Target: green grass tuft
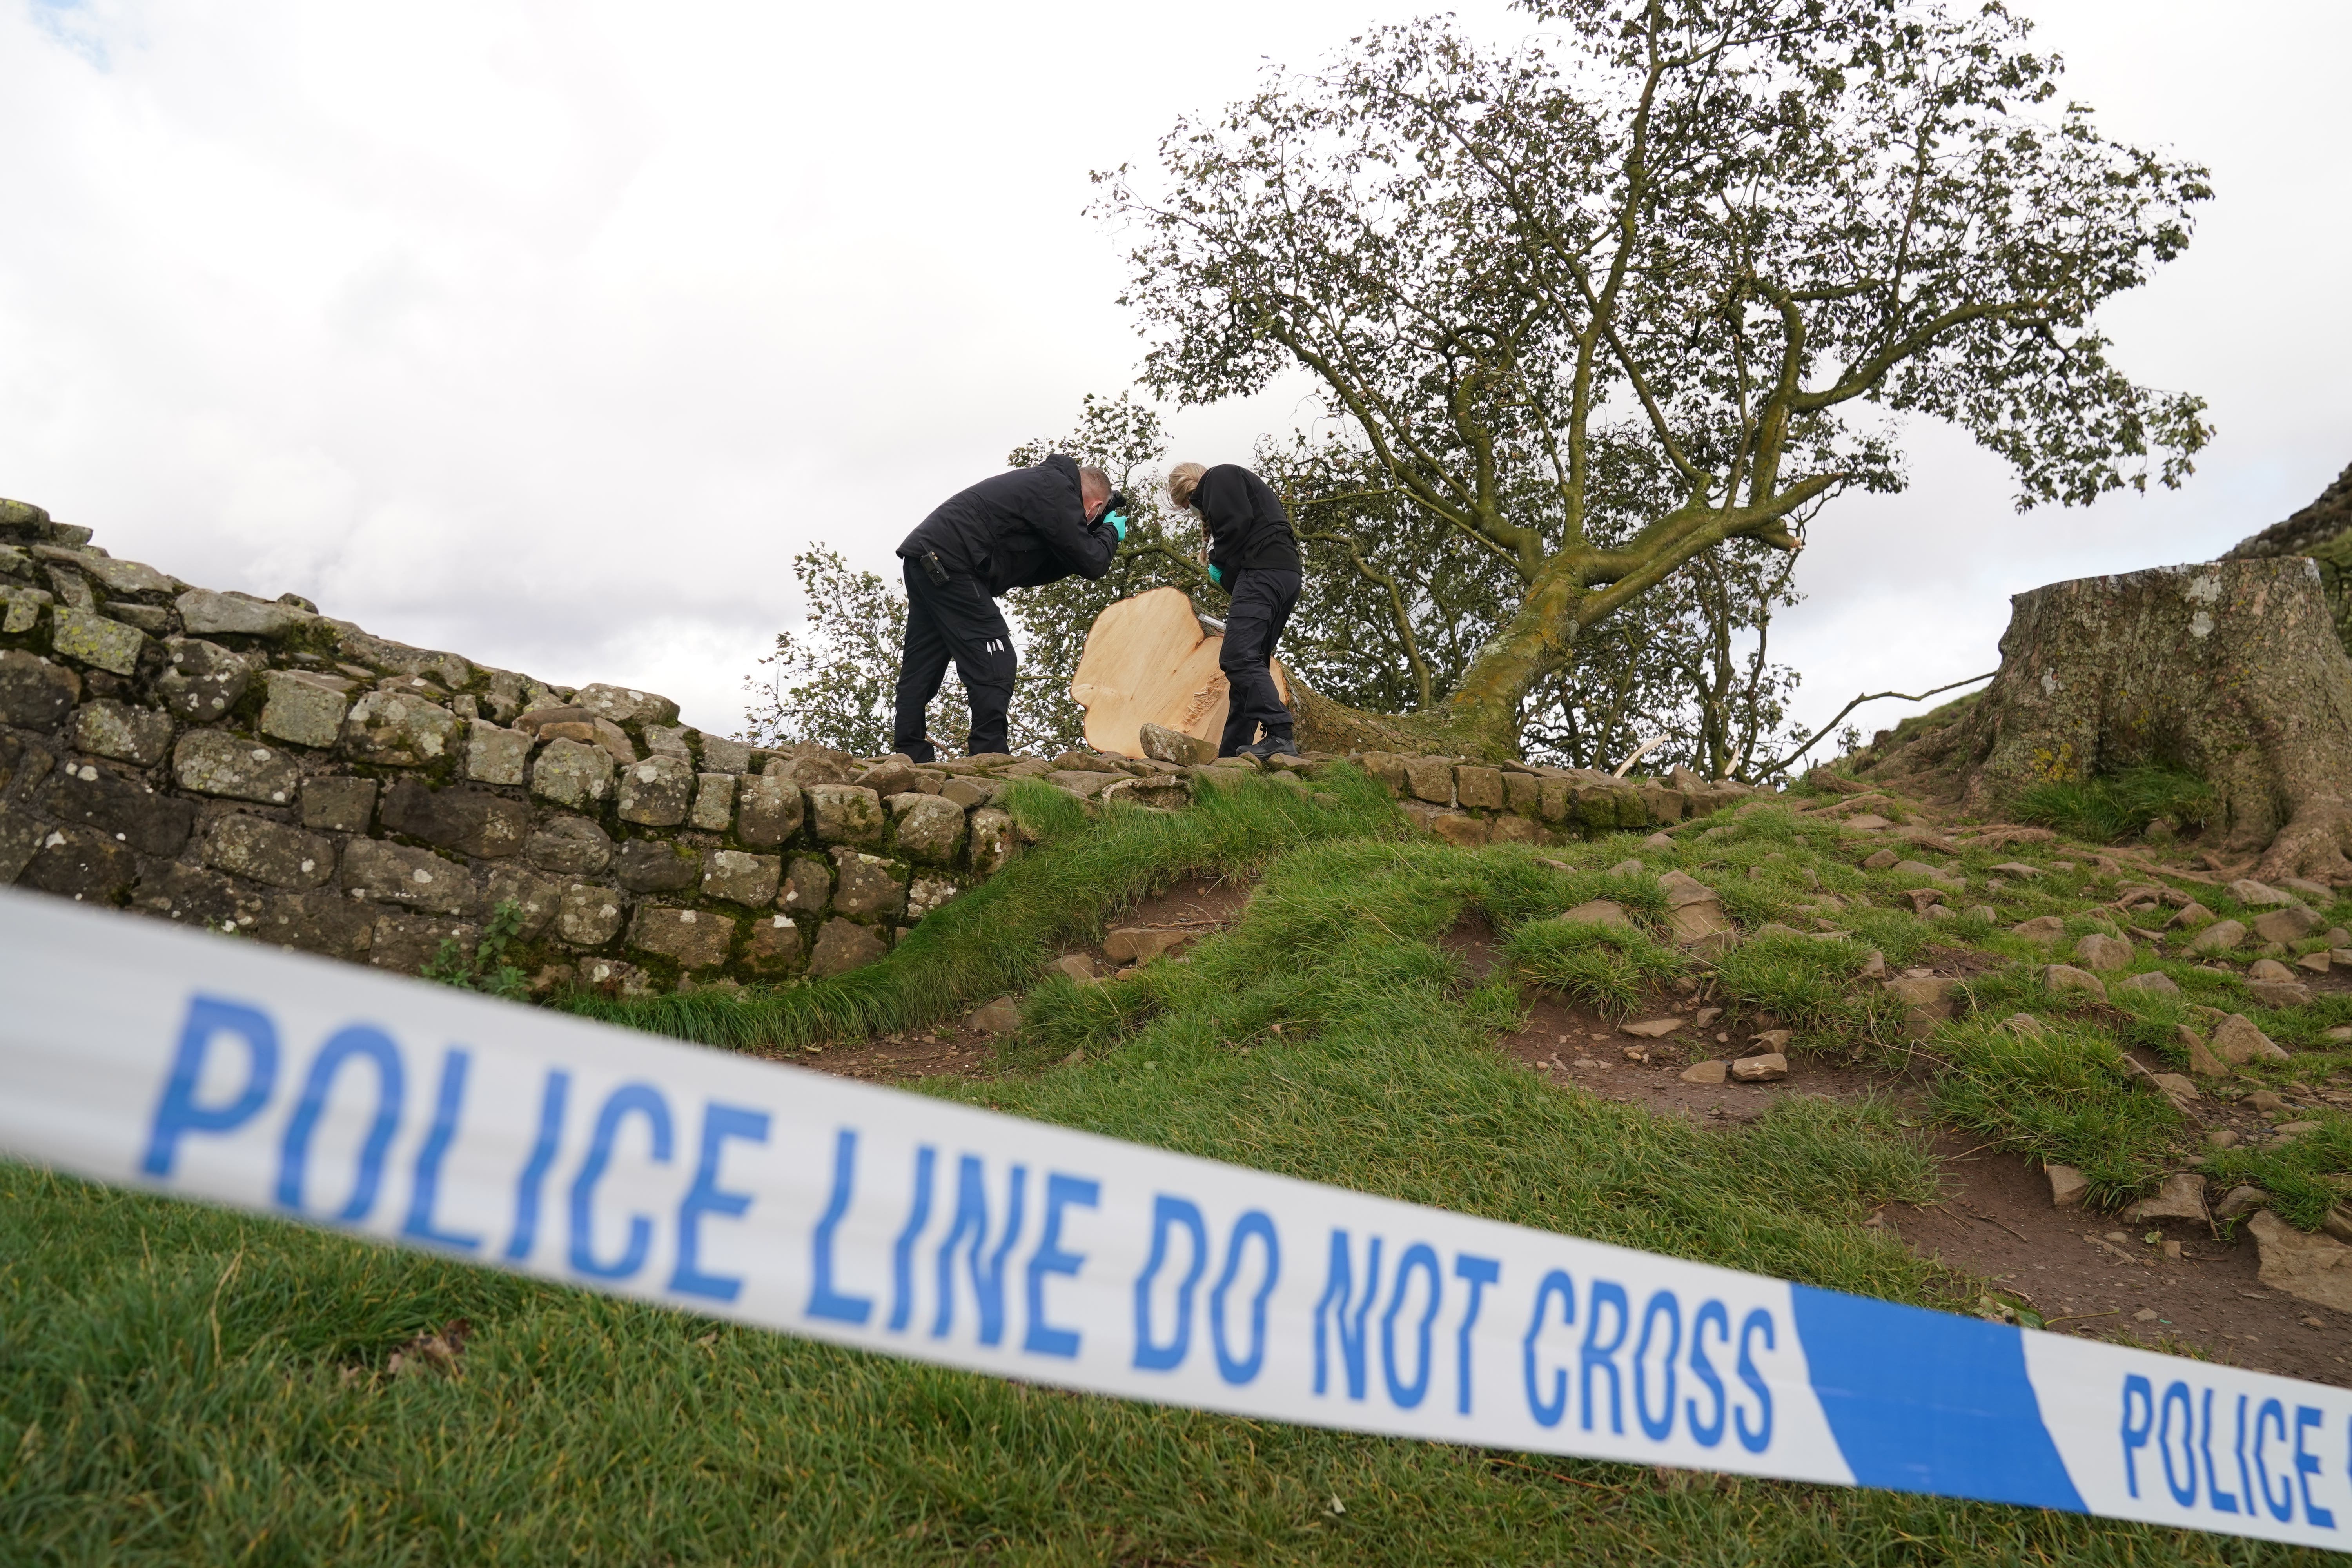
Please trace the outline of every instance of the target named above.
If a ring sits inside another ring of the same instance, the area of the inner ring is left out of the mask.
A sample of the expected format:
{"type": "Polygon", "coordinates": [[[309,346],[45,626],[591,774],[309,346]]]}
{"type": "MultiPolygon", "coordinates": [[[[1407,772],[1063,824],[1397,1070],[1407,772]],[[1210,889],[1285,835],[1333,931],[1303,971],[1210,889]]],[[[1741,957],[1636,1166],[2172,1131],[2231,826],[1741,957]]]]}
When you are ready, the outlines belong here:
{"type": "Polygon", "coordinates": [[[2032,786],[2021,794],[2012,808],[2019,820],[2050,826],[2073,837],[2093,842],[2114,843],[2140,833],[2159,817],[2169,818],[2177,827],[2200,827],[2209,821],[2217,799],[2210,786],[2192,773],[2150,764],[2083,781],[2053,781],[2032,786]]]}

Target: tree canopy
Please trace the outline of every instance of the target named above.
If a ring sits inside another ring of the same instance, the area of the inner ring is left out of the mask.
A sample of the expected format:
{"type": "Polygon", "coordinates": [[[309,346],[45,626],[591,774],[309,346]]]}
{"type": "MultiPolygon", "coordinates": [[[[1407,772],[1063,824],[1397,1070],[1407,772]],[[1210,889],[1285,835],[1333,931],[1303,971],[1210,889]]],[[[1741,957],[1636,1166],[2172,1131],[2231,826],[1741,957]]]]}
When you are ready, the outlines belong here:
{"type": "Polygon", "coordinates": [[[2029,24],[1994,5],[1967,16],[1886,0],[1575,0],[1530,7],[1545,30],[1513,48],[1486,49],[1442,17],[1372,30],[1317,71],[1269,70],[1257,91],[1211,123],[1181,123],[1161,142],[1159,179],[1106,174],[1100,211],[1132,226],[1130,305],[1151,343],[1144,371],[1154,392],[1191,404],[1251,393],[1294,370],[1312,375],[1399,523],[1429,530],[1444,559],[1487,562],[1515,591],[1507,610],[1444,694],[1423,681],[1406,719],[1310,702],[1302,717],[1338,743],[1410,738],[1507,754],[1598,628],[1706,557],[1722,563],[1757,547],[1794,552],[1811,511],[1843,490],[1900,488],[1896,416],[1950,420],[2012,466],[2021,507],[2181,480],[2208,436],[2201,399],[2143,387],[2111,362],[2096,308],[2184,249],[2204,170],[2106,138],[2083,105],[2058,102],[2059,59],[2026,48],[2029,24]]]}

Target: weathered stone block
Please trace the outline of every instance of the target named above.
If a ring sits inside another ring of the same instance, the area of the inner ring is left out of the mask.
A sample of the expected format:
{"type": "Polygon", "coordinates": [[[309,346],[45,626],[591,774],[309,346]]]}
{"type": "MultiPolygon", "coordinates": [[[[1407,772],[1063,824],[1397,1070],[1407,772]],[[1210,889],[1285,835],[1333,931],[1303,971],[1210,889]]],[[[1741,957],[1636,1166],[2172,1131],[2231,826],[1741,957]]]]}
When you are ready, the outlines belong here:
{"type": "Polygon", "coordinates": [[[341,833],[367,834],[372,830],[378,784],[373,780],[344,776],[320,776],[303,779],[299,788],[303,826],[310,829],[341,833]]]}
{"type": "Polygon", "coordinates": [[[54,729],[71,711],[81,692],[81,680],[73,671],[33,654],[13,649],[0,651],[0,723],[43,731],[54,729]]]}
{"type": "Polygon", "coordinates": [[[612,756],[598,745],[566,740],[547,742],[531,766],[531,792],[556,804],[576,809],[596,805],[610,793],[614,765],[612,756]]]}
{"type": "Polygon", "coordinates": [[[1441,757],[1414,757],[1404,759],[1403,767],[1407,791],[1416,799],[1440,805],[1454,805],[1454,767],[1449,761],[1441,757]]]}
{"type": "Polygon", "coordinates": [[[1516,772],[1507,772],[1502,775],[1508,809],[1522,816],[1536,817],[1540,811],[1540,787],[1543,781],[1538,775],[1516,772]]]}
{"type": "Polygon", "coordinates": [[[2191,941],[2189,950],[2191,953],[2198,954],[2231,952],[2242,945],[2247,934],[2247,927],[2236,920],[2222,920],[2209,927],[2191,941]]]}
{"type": "Polygon", "coordinates": [[[2232,1067],[2254,1061],[2284,1061],[2290,1059],[2290,1055],[2244,1016],[2232,1014],[2214,1026],[2210,1040],[2211,1051],[2232,1067]]]}
{"type": "Polygon", "coordinates": [[[2132,943],[2126,940],[2095,931],[2084,936],[2075,944],[2074,954],[2084,968],[2095,972],[2110,972],[2128,969],[2136,955],[2132,943]]]}
{"type": "Polygon", "coordinates": [[[774,914],[755,921],[746,952],[746,967],[761,976],[772,978],[788,975],[801,967],[804,946],[799,928],[789,915],[774,914]]]}
{"type": "Polygon", "coordinates": [[[1202,765],[1213,761],[1216,754],[1215,744],[1174,729],[1147,721],[1140,728],[1140,743],[1147,757],[1181,765],[1202,765]]]}
{"type": "Polygon", "coordinates": [[[296,744],[321,749],[334,745],[341,737],[349,704],[345,692],[350,683],[299,671],[273,670],[266,674],[267,699],[259,724],[264,734],[296,744]]]}
{"type": "Polygon", "coordinates": [[[1637,787],[1621,781],[1584,784],[1574,791],[1570,816],[1578,825],[1594,833],[1645,826],[1651,820],[1650,813],[1637,787]]]}
{"type": "Polygon", "coordinates": [[[83,901],[108,903],[126,898],[138,875],[137,858],[127,847],[101,835],[83,828],[52,830],[42,841],[18,880],[23,886],[83,901]]]}
{"type": "Polygon", "coordinates": [[[739,775],[749,772],[753,749],[749,743],[705,733],[700,736],[702,764],[709,771],[739,775]]]}
{"type": "Polygon", "coordinates": [[[521,851],[530,834],[530,811],[525,804],[487,791],[458,787],[436,791],[413,777],[397,779],[384,795],[381,816],[385,829],[468,855],[494,859],[521,851]]]}
{"type": "Polygon", "coordinates": [[[55,613],[50,643],[53,653],[84,665],[123,676],[132,675],[150,639],[137,628],[89,610],[60,607],[55,613]]]}
{"type": "Polygon", "coordinates": [[[780,770],[759,776],[747,776],[741,781],[735,834],[741,842],[754,847],[777,847],[792,840],[800,831],[804,813],[804,800],[801,788],[780,770]]]}
{"type": "Polygon", "coordinates": [[[129,907],[133,910],[181,923],[201,925],[215,930],[257,930],[266,922],[266,912],[272,895],[213,871],[174,862],[149,863],[132,893],[129,907]]]}
{"type": "Polygon", "coordinates": [[[111,596],[134,597],[142,595],[169,596],[173,581],[158,570],[138,562],[92,554],[82,554],[75,563],[111,596]]]}
{"type": "Polygon", "coordinates": [[[620,726],[670,725],[677,722],[678,705],[669,699],[644,691],[598,682],[580,689],[572,700],[574,705],[587,710],[593,715],[620,726]]]}
{"type": "Polygon", "coordinates": [[[477,903],[477,890],[470,871],[427,850],[368,839],[354,839],[346,846],[341,858],[341,886],[356,899],[373,903],[389,903],[451,915],[468,912],[477,903]]]}
{"type": "Polygon", "coordinates": [[[909,925],[919,921],[957,896],[959,890],[955,883],[941,878],[918,878],[913,879],[909,887],[905,919],[909,925]]]}
{"type": "Polygon", "coordinates": [[[161,763],[168,753],[174,728],[169,714],[130,706],[110,699],[101,699],[75,709],[69,731],[69,742],[77,751],[146,767],[161,763]]]}
{"type": "Polygon", "coordinates": [[[2252,921],[2253,931],[2265,942],[2290,944],[2300,941],[2319,929],[2323,922],[2318,916],[2300,904],[2271,910],[2252,921]]]}
{"type": "Polygon", "coordinates": [[[48,590],[18,586],[0,582],[0,633],[15,635],[30,631],[37,626],[44,609],[54,602],[54,596],[48,590]]]}
{"type": "Polygon", "coordinates": [[[365,693],[351,708],[343,727],[342,741],[346,752],[358,760],[395,766],[424,766],[451,754],[457,742],[458,720],[450,710],[418,694],[397,690],[377,690],[365,693]]]}
{"type": "Polygon", "coordinates": [[[1443,842],[1461,847],[1475,847],[1487,843],[1490,833],[1489,826],[1485,819],[1457,810],[1435,814],[1429,821],[1429,830],[1443,842]]]}
{"type": "Polygon", "coordinates": [[[568,943],[585,948],[602,947],[616,937],[631,900],[614,889],[576,882],[564,889],[561,897],[556,923],[558,935],[568,943]]]}
{"type": "Polygon", "coordinates": [[[306,893],[277,895],[267,899],[261,917],[249,930],[255,938],[278,946],[351,962],[364,961],[372,948],[376,912],[333,891],[324,890],[306,893]]]}
{"type": "Polygon", "coordinates": [[[499,785],[520,785],[525,782],[533,737],[521,730],[503,728],[478,718],[468,724],[466,760],[466,776],[473,781],[499,785]]]}
{"type": "Polygon", "coordinates": [[[1489,767],[1463,765],[1454,769],[1454,781],[1457,803],[1466,808],[1501,810],[1507,803],[1500,770],[1489,767]]]}
{"type": "Polygon", "coordinates": [[[1000,869],[1012,857],[1016,842],[1013,820],[1006,812],[990,805],[972,810],[969,817],[969,863],[972,873],[986,878],[1000,869]]]}
{"type": "Polygon", "coordinates": [[[888,804],[895,818],[894,846],[898,855],[919,864],[951,865],[963,847],[967,828],[965,812],[940,795],[902,794],[890,797],[888,804]]]}
{"type": "Polygon", "coordinates": [[[373,966],[415,975],[438,956],[446,943],[455,941],[461,952],[470,953],[481,940],[481,927],[468,921],[427,914],[383,911],[377,914],[372,929],[368,963],[373,966]]]}
{"type": "Polygon", "coordinates": [[[656,754],[621,770],[616,810],[622,820],[655,826],[674,826],[685,822],[694,792],[695,776],[690,761],[682,755],[656,754]]]}
{"type": "Polygon", "coordinates": [[[907,878],[897,864],[843,845],[830,852],[836,876],[833,907],[836,914],[861,920],[895,924],[906,910],[907,878]]]}
{"type": "Polygon", "coordinates": [[[885,818],[880,798],[871,790],[849,784],[817,784],[806,790],[816,838],[824,845],[845,845],[877,849],[882,845],[885,818]]]}
{"type": "Polygon", "coordinates": [[[848,920],[837,918],[825,922],[820,931],[809,962],[808,973],[812,979],[828,978],[863,966],[883,957],[887,949],[874,929],[848,920]]]}
{"type": "Polygon", "coordinates": [[[2042,981],[2046,989],[2057,994],[2084,993],[2102,1001],[2106,999],[2105,984],[2090,972],[2074,966],[2053,963],[2042,968],[2042,981]]]}
{"type": "Polygon", "coordinates": [[[985,804],[992,798],[994,788],[993,782],[958,777],[949,779],[938,793],[940,797],[965,810],[985,804]]]}
{"type": "Polygon", "coordinates": [[[223,633],[275,639],[317,621],[319,616],[285,604],[261,600],[249,595],[193,588],[180,595],[176,602],[185,629],[192,637],[223,633]]]}
{"type": "Polygon", "coordinates": [[[1547,822],[1562,822],[1570,816],[1574,798],[1572,780],[1545,777],[1538,781],[1538,816],[1547,822]]]}
{"type": "Polygon", "coordinates": [[[613,842],[597,824],[578,816],[552,817],[526,841],[525,859],[541,870],[566,876],[600,876],[608,870],[613,859],[613,842]]]}
{"type": "Polygon", "coordinates": [[[501,904],[512,902],[522,919],[516,934],[519,940],[530,941],[543,933],[555,916],[563,889],[559,883],[512,865],[495,868],[487,872],[484,902],[485,910],[495,913],[501,904]]]}
{"type": "Polygon", "coordinates": [[[716,911],[647,905],[639,907],[630,935],[631,947],[668,958],[686,970],[705,969],[725,963],[736,931],[735,920],[716,911]]]}
{"type": "Polygon", "coordinates": [[[690,826],[701,831],[724,832],[732,825],[737,776],[727,773],[706,773],[698,775],[694,801],[688,818],[690,826]]]}
{"type": "Polygon", "coordinates": [[[596,958],[581,961],[578,971],[581,984],[607,996],[634,997],[653,994],[655,988],[651,977],[637,966],[615,959],[596,958]]]}
{"type": "Polygon", "coordinates": [[[216,818],[206,833],[200,851],[204,863],[213,868],[291,890],[305,890],[323,886],[332,878],[337,861],[333,840],[270,820],[239,813],[216,818]]]}
{"type": "Polygon", "coordinates": [[[616,876],[622,887],[635,893],[681,891],[693,887],[700,877],[702,856],[695,847],[665,840],[634,839],[620,844],[616,858],[616,876]]]}
{"type": "Polygon", "coordinates": [[[207,723],[223,718],[240,701],[250,684],[255,666],[237,653],[210,643],[190,638],[171,638],[164,643],[164,668],[154,685],[169,711],[184,720],[207,723]]]}
{"type": "Polygon", "coordinates": [[[53,563],[47,566],[45,574],[55,594],[60,612],[67,610],[94,611],[96,603],[94,594],[86,579],[69,567],[53,563]]]}
{"type": "Polygon", "coordinates": [[[777,857],[755,855],[735,850],[719,850],[710,856],[701,881],[702,891],[708,896],[756,908],[771,903],[776,898],[781,874],[781,859],[777,857]]]}
{"type": "Polygon", "coordinates": [[[137,853],[164,858],[176,856],[191,832],[194,813],[194,804],[156,793],[136,780],[121,778],[89,764],[60,769],[40,796],[40,809],[58,822],[89,828],[137,853]]]}
{"type": "Polygon", "coordinates": [[[182,735],[173,751],[173,774],[180,787],[196,793],[276,805],[291,804],[300,783],[298,764],[288,752],[216,730],[196,730],[182,735]]]}
{"type": "Polygon", "coordinates": [[[782,889],[776,901],[782,907],[803,914],[812,915],[823,913],[831,900],[834,879],[832,868],[828,861],[813,856],[801,856],[793,858],[782,889]]]}

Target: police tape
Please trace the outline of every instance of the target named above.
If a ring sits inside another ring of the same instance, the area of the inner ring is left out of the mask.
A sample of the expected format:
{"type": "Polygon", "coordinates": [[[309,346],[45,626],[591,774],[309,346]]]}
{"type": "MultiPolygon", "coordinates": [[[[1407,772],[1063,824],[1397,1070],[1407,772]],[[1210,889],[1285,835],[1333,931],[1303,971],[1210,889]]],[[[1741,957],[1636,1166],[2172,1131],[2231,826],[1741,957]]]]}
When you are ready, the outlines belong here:
{"type": "Polygon", "coordinates": [[[2007,1502],[2330,1547],[2352,1534],[2352,1391],[1910,1308],[1335,1189],[639,1034],[166,926],[0,891],[0,1152],[100,1181],[236,1207],[837,1344],[1118,1397],[1391,1436],[2007,1502]]]}

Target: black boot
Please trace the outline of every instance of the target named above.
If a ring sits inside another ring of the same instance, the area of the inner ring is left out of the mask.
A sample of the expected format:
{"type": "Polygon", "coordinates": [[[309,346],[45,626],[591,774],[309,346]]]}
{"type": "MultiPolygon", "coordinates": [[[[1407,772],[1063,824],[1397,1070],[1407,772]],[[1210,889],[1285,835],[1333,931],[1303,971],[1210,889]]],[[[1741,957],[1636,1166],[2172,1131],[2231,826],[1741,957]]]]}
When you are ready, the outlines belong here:
{"type": "Polygon", "coordinates": [[[1297,755],[1297,749],[1292,730],[1288,728],[1268,729],[1264,736],[1255,743],[1239,749],[1239,754],[1248,754],[1266,763],[1276,755],[1297,755]]]}

